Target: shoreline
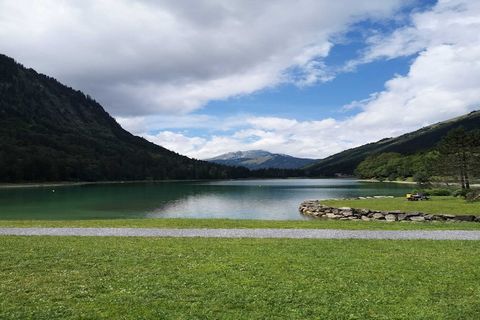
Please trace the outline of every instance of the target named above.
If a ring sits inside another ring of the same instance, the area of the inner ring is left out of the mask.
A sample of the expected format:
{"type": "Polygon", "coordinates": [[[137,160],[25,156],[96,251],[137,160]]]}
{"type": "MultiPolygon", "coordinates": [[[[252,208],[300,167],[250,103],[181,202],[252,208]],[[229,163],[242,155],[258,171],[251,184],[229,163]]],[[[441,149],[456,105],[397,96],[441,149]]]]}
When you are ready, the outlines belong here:
{"type": "MultiPolygon", "coordinates": [[[[358,179],[357,181],[361,182],[380,183],[393,183],[400,184],[417,185],[417,182],[411,181],[390,181],[388,180],[382,181],[374,179],[358,179]]],[[[459,187],[459,183],[452,182],[447,184],[444,183],[446,182],[432,182],[431,184],[434,186],[438,187],[442,187],[446,188],[454,186],[459,187]]],[[[473,183],[469,185],[472,187],[480,187],[480,183],[473,183]]]]}
{"type": "Polygon", "coordinates": [[[80,182],[49,182],[17,183],[0,183],[0,189],[26,188],[31,188],[54,187],[77,186],[90,185],[115,184],[122,184],[145,183],[172,182],[187,182],[204,181],[208,180],[197,180],[191,179],[193,180],[142,180],[120,181],[96,181],[90,182],[86,181],[80,182]]]}
{"type": "MultiPolygon", "coordinates": [[[[390,183],[410,185],[417,185],[417,183],[413,181],[387,181],[389,180],[382,181],[374,179],[337,178],[323,178],[301,177],[294,177],[290,178],[251,178],[229,179],[192,179],[180,180],[176,179],[170,180],[136,180],[114,181],[90,181],[68,182],[69,181],[61,182],[42,182],[20,183],[0,183],[0,189],[29,188],[63,187],[74,186],[92,185],[113,184],[123,184],[146,183],[175,182],[195,182],[210,181],[253,180],[265,180],[276,179],[280,180],[299,179],[316,179],[320,180],[325,179],[351,179],[359,182],[378,183],[390,183]]],[[[444,187],[458,186],[458,183],[451,183],[448,185],[444,185],[444,183],[431,183],[435,186],[444,187]]],[[[480,187],[480,183],[475,183],[470,185],[473,187],[480,187]]]]}
{"type": "Polygon", "coordinates": [[[178,179],[154,180],[134,180],[112,181],[89,181],[67,182],[69,181],[61,182],[35,182],[27,183],[29,182],[21,183],[0,183],[0,189],[21,188],[32,188],[53,187],[76,186],[88,185],[113,184],[122,184],[145,183],[175,182],[195,182],[218,181],[231,181],[254,180],[272,180],[270,179],[279,180],[304,179],[346,179],[344,178],[323,178],[301,177],[290,177],[286,178],[249,178],[227,179],[188,179],[182,180],[178,179]]]}
{"type": "Polygon", "coordinates": [[[357,179],[357,181],[362,182],[379,183],[392,183],[403,184],[416,185],[417,183],[413,181],[387,181],[389,180],[382,181],[374,179],[357,179]]]}

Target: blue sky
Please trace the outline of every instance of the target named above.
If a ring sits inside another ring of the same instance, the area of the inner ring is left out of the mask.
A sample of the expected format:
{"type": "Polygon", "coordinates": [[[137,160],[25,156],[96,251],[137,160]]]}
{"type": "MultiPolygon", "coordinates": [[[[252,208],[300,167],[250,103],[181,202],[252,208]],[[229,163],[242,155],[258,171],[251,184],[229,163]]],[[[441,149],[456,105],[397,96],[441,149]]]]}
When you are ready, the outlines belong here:
{"type": "Polygon", "coordinates": [[[0,52],[12,56],[20,62],[95,97],[126,129],[151,141],[180,153],[202,159],[233,151],[259,149],[304,157],[321,158],[355,146],[404,133],[478,109],[480,102],[480,37],[480,2],[464,0],[382,0],[360,1],[301,0],[241,1],[197,0],[193,6],[188,0],[141,1],[119,0],[69,2],[50,0],[32,3],[26,0],[0,0],[0,52]]]}

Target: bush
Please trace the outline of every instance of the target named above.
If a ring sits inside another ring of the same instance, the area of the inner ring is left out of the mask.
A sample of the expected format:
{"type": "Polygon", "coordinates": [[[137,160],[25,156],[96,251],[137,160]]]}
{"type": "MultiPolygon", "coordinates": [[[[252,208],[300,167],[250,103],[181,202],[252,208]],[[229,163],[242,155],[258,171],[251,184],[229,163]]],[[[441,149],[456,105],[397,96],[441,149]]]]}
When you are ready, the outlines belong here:
{"type": "Polygon", "coordinates": [[[465,199],[470,202],[473,202],[480,201],[480,190],[469,190],[466,194],[465,199]]]}
{"type": "Polygon", "coordinates": [[[452,195],[452,190],[443,188],[433,188],[428,190],[429,194],[433,196],[448,196],[452,195]]]}
{"type": "Polygon", "coordinates": [[[441,188],[430,188],[428,189],[415,189],[411,192],[414,193],[421,193],[427,196],[451,196],[453,192],[452,191],[451,189],[441,188]]]}
{"type": "Polygon", "coordinates": [[[454,191],[453,194],[454,197],[463,197],[465,198],[467,194],[467,190],[463,189],[458,189],[454,191]]]}

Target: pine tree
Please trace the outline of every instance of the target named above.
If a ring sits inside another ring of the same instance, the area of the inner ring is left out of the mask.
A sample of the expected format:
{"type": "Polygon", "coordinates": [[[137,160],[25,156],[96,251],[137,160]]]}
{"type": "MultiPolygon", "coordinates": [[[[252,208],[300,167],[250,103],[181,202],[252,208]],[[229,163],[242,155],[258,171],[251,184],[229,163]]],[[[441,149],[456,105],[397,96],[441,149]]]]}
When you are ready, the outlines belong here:
{"type": "Polygon", "coordinates": [[[480,154],[479,150],[480,146],[480,134],[476,131],[467,132],[463,127],[459,127],[448,132],[448,134],[443,138],[439,144],[440,159],[439,166],[440,171],[447,176],[452,175],[457,177],[462,189],[470,189],[470,181],[473,175],[478,173],[478,168],[480,165],[480,154]]]}

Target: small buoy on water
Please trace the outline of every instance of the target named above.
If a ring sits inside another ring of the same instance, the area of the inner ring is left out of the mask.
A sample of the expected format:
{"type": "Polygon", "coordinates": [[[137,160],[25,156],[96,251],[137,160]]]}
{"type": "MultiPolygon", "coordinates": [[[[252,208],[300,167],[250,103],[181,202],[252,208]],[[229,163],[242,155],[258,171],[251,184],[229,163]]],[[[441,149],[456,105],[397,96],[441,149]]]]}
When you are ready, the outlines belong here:
{"type": "Polygon", "coordinates": [[[54,188],[53,190],[52,188],[52,192],[55,192],[54,188]]]}

